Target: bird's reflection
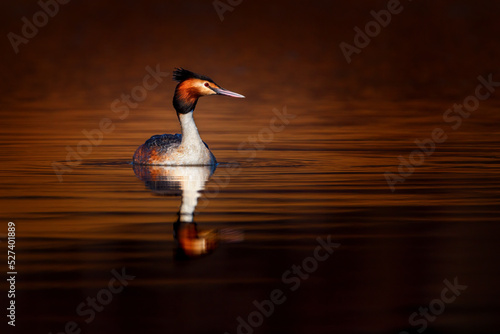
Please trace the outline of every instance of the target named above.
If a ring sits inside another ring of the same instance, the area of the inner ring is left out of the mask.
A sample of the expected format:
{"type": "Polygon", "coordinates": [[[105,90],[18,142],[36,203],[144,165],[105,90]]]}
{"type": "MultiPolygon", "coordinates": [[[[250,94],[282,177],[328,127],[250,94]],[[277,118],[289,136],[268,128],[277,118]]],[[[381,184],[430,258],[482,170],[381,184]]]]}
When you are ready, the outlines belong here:
{"type": "Polygon", "coordinates": [[[211,253],[217,247],[218,239],[218,233],[214,230],[199,230],[194,218],[194,214],[200,195],[200,191],[204,189],[206,183],[214,172],[216,168],[215,166],[159,166],[133,165],[134,171],[137,177],[142,180],[145,184],[153,193],[166,196],[170,195],[181,196],[181,203],[177,220],[174,224],[174,237],[177,242],[177,247],[175,255],[176,259],[187,259],[197,257],[211,253]]]}

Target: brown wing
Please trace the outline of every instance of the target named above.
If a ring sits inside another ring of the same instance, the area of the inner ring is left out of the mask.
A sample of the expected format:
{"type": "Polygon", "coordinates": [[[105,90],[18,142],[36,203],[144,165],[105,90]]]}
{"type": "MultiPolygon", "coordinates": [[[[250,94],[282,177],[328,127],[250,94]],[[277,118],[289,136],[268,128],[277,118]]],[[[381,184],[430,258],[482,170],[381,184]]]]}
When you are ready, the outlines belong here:
{"type": "Polygon", "coordinates": [[[182,135],[178,134],[173,135],[169,134],[162,135],[157,135],[153,136],[149,139],[137,149],[134,155],[133,159],[133,163],[136,164],[150,165],[159,164],[163,161],[170,151],[176,148],[181,144],[182,140],[182,135]]]}

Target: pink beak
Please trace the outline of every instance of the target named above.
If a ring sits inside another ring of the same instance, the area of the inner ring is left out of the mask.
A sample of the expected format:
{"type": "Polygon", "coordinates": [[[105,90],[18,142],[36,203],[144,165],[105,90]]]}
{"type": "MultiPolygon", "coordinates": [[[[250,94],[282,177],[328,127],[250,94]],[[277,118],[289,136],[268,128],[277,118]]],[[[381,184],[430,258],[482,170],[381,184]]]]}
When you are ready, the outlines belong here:
{"type": "Polygon", "coordinates": [[[246,97],[242,95],[222,88],[213,88],[213,89],[216,93],[220,95],[224,95],[237,98],[244,98],[246,97]]]}

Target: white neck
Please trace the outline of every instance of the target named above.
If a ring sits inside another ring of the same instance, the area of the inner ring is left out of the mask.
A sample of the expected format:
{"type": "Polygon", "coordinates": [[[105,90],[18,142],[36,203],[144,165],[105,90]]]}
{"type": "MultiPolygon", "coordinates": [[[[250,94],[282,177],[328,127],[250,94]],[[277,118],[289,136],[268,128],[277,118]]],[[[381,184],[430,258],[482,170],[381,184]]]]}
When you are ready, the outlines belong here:
{"type": "Polygon", "coordinates": [[[193,113],[192,111],[186,114],[179,114],[179,120],[181,125],[182,139],[182,145],[189,144],[199,144],[203,142],[200,136],[193,117],[193,113]]]}
{"type": "Polygon", "coordinates": [[[182,135],[182,141],[175,154],[175,164],[180,165],[210,165],[215,163],[215,159],[210,151],[203,142],[198,131],[193,118],[193,111],[186,114],[179,114],[179,120],[181,125],[182,135]]]}

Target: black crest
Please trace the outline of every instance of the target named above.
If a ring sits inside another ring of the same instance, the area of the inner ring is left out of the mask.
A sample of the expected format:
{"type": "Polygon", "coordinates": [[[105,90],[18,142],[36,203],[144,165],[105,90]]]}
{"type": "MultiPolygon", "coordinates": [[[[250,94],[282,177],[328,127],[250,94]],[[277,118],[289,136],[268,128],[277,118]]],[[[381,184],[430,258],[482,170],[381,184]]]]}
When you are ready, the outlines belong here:
{"type": "Polygon", "coordinates": [[[213,82],[213,80],[208,77],[201,75],[195,73],[185,69],[181,68],[176,68],[173,73],[173,80],[179,82],[181,82],[190,79],[198,79],[213,82]]]}

